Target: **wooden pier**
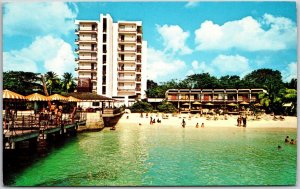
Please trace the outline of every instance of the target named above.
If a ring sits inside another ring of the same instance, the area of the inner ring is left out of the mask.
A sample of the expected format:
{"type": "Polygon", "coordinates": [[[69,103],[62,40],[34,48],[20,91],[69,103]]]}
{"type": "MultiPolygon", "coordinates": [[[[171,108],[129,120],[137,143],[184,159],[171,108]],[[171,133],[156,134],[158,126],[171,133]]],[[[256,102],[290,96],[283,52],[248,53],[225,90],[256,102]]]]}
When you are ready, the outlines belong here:
{"type": "Polygon", "coordinates": [[[74,115],[70,114],[63,114],[60,116],[55,116],[49,113],[49,114],[42,113],[40,114],[26,114],[8,115],[4,115],[3,124],[3,141],[4,149],[8,150],[11,149],[15,149],[16,143],[30,140],[34,140],[40,142],[47,138],[47,135],[62,135],[76,132],[79,125],[86,125],[86,112],[78,112],[74,115]]]}

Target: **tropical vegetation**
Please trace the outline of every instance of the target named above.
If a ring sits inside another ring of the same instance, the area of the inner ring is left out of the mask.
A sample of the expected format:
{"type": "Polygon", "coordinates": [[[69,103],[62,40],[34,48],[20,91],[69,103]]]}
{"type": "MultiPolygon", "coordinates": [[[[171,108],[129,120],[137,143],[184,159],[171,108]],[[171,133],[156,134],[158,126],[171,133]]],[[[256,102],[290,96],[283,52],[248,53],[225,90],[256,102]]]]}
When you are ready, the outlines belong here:
{"type": "MultiPolygon", "coordinates": [[[[44,93],[41,74],[37,73],[30,72],[16,71],[9,71],[7,72],[3,72],[3,89],[8,89],[23,95],[27,95],[31,94],[35,92],[44,93]]],[[[73,75],[70,73],[64,73],[62,77],[60,77],[55,73],[51,71],[50,71],[43,75],[43,76],[49,95],[51,95],[55,93],[69,92],[73,92],[76,88],[76,83],[75,83],[73,75]]]]}
{"type": "Polygon", "coordinates": [[[178,88],[193,89],[197,88],[204,89],[214,89],[223,88],[227,89],[232,88],[240,89],[245,88],[261,88],[265,89],[268,93],[263,93],[259,95],[260,102],[264,107],[268,113],[273,112],[278,114],[287,113],[294,115],[296,115],[297,99],[297,79],[293,79],[289,82],[283,82],[281,72],[277,70],[267,69],[259,69],[253,71],[242,78],[236,75],[230,76],[231,75],[222,76],[219,78],[212,76],[208,73],[195,74],[187,76],[184,80],[172,80],[165,82],[159,84],[151,80],[147,80],[147,89],[146,93],[148,98],[165,98],[165,94],[168,89],[174,89],[178,88]],[[292,105],[285,108],[283,108],[286,103],[290,103],[292,105]]]}

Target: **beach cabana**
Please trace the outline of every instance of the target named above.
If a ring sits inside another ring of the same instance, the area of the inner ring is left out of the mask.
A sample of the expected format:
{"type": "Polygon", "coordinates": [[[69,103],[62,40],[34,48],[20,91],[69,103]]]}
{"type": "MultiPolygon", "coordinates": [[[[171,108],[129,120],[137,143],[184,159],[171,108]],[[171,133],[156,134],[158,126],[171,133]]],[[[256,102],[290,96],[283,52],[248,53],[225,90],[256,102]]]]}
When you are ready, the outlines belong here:
{"type": "Polygon", "coordinates": [[[58,94],[54,94],[48,97],[52,100],[50,101],[68,101],[68,98],[64,96],[58,94]]]}
{"type": "Polygon", "coordinates": [[[244,101],[239,104],[241,105],[247,105],[250,104],[244,101]]]}
{"type": "MultiPolygon", "coordinates": [[[[19,94],[9,90],[5,89],[4,91],[3,89],[3,108],[5,109],[4,116],[5,120],[4,121],[4,128],[5,130],[7,126],[6,125],[7,119],[9,119],[9,111],[11,111],[7,108],[9,108],[7,105],[8,102],[18,102],[22,101],[26,101],[26,100],[25,96],[19,94]]],[[[14,113],[15,112],[16,114],[16,104],[14,103],[15,109],[14,113]]]]}
{"type": "Polygon", "coordinates": [[[259,103],[255,103],[254,106],[259,106],[257,107],[263,106],[259,103]]]}
{"type": "Polygon", "coordinates": [[[31,94],[27,96],[26,97],[27,100],[30,101],[34,102],[34,111],[36,112],[38,108],[37,102],[40,101],[40,102],[42,101],[46,102],[44,101],[50,101],[50,98],[46,96],[42,95],[38,93],[34,93],[32,94],[31,94]]]}
{"type": "Polygon", "coordinates": [[[197,102],[194,102],[192,103],[194,107],[192,107],[192,111],[197,112],[201,111],[200,110],[201,102],[195,101],[197,102]]]}
{"type": "Polygon", "coordinates": [[[3,100],[14,101],[22,100],[26,100],[25,96],[19,94],[9,90],[5,89],[4,91],[3,89],[3,100]]]}
{"type": "Polygon", "coordinates": [[[192,104],[194,105],[201,105],[201,103],[197,101],[192,104]]]}

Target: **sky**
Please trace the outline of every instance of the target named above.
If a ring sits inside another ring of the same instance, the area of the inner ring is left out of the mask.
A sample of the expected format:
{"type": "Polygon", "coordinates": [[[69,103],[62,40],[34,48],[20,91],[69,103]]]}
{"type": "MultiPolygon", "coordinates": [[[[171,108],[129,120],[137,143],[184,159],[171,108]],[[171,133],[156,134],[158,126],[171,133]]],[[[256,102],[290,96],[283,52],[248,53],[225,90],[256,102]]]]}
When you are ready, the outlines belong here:
{"type": "Polygon", "coordinates": [[[219,78],[226,75],[237,75],[242,77],[254,70],[262,68],[268,68],[282,72],[283,80],[287,82],[297,77],[297,31],[296,8],[295,2],[197,2],[193,1],[177,2],[51,2],[28,2],[24,3],[14,2],[4,3],[2,7],[3,29],[3,71],[13,70],[18,71],[28,71],[42,73],[53,71],[60,75],[66,72],[70,72],[76,77],[75,47],[74,41],[77,37],[74,33],[76,19],[83,20],[99,20],[101,14],[110,14],[115,22],[122,20],[135,21],[142,21],[143,27],[143,40],[148,41],[147,78],[159,83],[176,79],[181,80],[190,74],[208,73],[219,78]]]}

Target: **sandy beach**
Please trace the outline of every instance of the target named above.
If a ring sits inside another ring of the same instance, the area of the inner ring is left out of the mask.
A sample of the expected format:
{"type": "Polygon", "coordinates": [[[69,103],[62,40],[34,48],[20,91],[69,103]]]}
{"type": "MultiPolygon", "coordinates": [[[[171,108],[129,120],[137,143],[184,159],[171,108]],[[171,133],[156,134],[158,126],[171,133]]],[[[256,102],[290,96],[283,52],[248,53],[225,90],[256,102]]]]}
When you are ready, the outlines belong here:
{"type": "MultiPolygon", "coordinates": [[[[220,116],[218,120],[206,120],[206,117],[201,117],[198,115],[192,114],[190,119],[188,114],[178,114],[177,117],[172,116],[172,114],[163,114],[168,115],[167,119],[162,119],[163,113],[149,113],[147,119],[145,112],[142,119],[140,113],[125,113],[121,118],[116,126],[121,125],[133,125],[150,126],[150,121],[150,117],[154,118],[157,122],[158,117],[161,121],[161,123],[155,123],[151,126],[172,126],[181,127],[182,118],[186,123],[186,128],[195,127],[198,122],[200,127],[203,122],[206,127],[230,127],[232,128],[237,127],[237,120],[238,116],[236,115],[228,116],[228,120],[224,120],[224,116],[220,116]],[[127,118],[128,115],[128,120],[127,118]]],[[[285,116],[283,121],[279,120],[275,120],[269,115],[265,115],[259,120],[253,120],[253,117],[251,116],[247,118],[247,128],[297,128],[297,117],[291,116],[285,116]]]]}

